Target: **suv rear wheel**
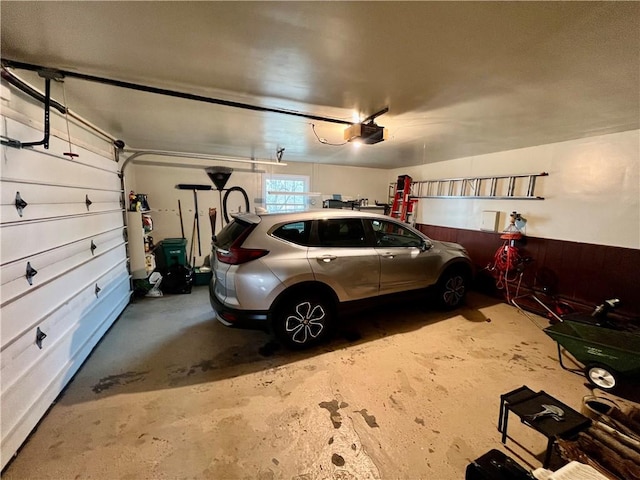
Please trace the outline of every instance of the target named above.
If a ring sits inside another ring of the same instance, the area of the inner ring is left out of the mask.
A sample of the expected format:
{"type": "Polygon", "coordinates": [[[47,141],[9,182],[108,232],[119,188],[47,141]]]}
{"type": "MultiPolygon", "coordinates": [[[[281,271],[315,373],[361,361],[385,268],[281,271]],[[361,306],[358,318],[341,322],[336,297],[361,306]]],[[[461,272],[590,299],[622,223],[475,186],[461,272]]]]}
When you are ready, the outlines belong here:
{"type": "Polygon", "coordinates": [[[324,297],[301,292],[299,295],[291,296],[285,299],[277,310],[273,322],[274,335],[289,348],[298,349],[306,348],[319,343],[327,338],[334,316],[334,305],[324,297]]]}

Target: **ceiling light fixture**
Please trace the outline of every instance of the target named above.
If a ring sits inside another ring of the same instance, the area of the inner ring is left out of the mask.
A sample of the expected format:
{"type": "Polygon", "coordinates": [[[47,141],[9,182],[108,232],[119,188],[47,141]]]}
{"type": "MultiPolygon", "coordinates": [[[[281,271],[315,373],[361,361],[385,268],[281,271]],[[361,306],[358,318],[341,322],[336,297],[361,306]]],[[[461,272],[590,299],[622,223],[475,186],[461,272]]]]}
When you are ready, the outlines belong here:
{"type": "Polygon", "coordinates": [[[374,121],[376,117],[388,112],[389,108],[385,106],[385,108],[368,117],[361,122],[347,127],[344,132],[344,140],[348,142],[356,142],[366,144],[375,144],[385,140],[388,138],[388,130],[384,127],[377,125],[374,121]]]}
{"type": "Polygon", "coordinates": [[[367,144],[375,144],[385,140],[388,138],[388,133],[387,129],[372,122],[366,124],[362,123],[353,125],[345,129],[344,134],[344,139],[349,142],[355,142],[367,144]]]}
{"type": "Polygon", "coordinates": [[[327,145],[336,146],[342,146],[350,142],[357,146],[361,144],[375,144],[388,139],[388,131],[385,127],[379,126],[374,122],[375,118],[383,114],[388,112],[389,108],[385,108],[371,115],[360,122],[353,124],[346,128],[343,134],[344,142],[340,143],[332,143],[321,137],[317,133],[314,124],[310,124],[313,132],[319,142],[327,145]]]}

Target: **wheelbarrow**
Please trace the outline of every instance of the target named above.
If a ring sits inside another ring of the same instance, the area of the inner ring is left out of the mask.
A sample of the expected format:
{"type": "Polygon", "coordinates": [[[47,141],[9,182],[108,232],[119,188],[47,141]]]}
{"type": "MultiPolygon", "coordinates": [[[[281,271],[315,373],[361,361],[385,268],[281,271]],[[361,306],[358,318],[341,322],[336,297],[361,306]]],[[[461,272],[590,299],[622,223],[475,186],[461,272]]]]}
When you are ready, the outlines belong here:
{"type": "Polygon", "coordinates": [[[562,321],[543,329],[545,333],[557,342],[559,361],[562,368],[575,372],[575,370],[565,367],[562,360],[563,356],[562,348],[583,366],[583,371],[589,382],[595,386],[607,391],[614,390],[622,381],[640,378],[640,329],[629,325],[621,327],[609,322],[603,322],[601,318],[586,314],[570,314],[562,317],[562,321]]]}

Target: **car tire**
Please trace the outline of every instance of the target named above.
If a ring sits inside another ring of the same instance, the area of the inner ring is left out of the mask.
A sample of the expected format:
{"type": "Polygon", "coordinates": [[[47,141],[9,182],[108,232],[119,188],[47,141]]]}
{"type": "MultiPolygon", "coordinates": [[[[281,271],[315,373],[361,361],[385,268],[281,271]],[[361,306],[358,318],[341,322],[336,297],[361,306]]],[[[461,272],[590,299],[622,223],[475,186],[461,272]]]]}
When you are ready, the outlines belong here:
{"type": "Polygon", "coordinates": [[[437,302],[440,307],[447,310],[454,309],[460,306],[464,301],[468,286],[468,277],[462,269],[449,269],[443,273],[437,284],[436,288],[437,302]]]}
{"type": "Polygon", "coordinates": [[[302,349],[317,345],[328,338],[333,321],[335,308],[332,302],[321,296],[302,293],[295,295],[291,295],[285,299],[277,310],[273,323],[273,329],[276,336],[284,345],[291,349],[302,349]]]}
{"type": "Polygon", "coordinates": [[[585,375],[590,384],[605,391],[614,391],[618,385],[618,373],[609,367],[599,364],[590,364],[585,367],[585,375]]]}

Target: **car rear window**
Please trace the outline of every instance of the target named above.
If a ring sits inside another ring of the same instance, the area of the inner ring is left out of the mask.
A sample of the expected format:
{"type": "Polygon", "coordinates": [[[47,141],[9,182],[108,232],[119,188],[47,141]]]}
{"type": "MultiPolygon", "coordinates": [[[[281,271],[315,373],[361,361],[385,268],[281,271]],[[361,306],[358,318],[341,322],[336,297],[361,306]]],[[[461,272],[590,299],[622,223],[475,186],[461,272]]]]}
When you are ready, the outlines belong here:
{"type": "Polygon", "coordinates": [[[305,246],[309,245],[309,239],[312,221],[299,221],[280,226],[280,227],[273,231],[272,235],[276,237],[296,244],[305,246]]]}
{"type": "Polygon", "coordinates": [[[228,250],[235,240],[242,235],[244,231],[252,227],[252,224],[243,222],[236,219],[234,219],[221,230],[215,237],[214,244],[217,248],[224,250],[228,250]]]}

